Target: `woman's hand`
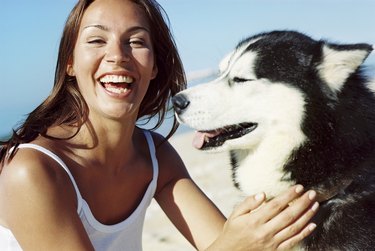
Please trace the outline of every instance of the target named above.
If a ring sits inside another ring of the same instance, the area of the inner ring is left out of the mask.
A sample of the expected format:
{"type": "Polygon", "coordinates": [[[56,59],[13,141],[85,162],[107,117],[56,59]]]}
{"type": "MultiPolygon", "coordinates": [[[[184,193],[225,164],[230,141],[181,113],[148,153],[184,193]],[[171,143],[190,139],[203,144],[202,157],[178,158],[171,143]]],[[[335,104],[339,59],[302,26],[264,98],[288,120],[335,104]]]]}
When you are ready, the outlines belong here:
{"type": "Polygon", "coordinates": [[[284,193],[265,203],[266,197],[264,193],[249,197],[236,207],[226,222],[222,233],[219,237],[208,250],[263,250],[287,250],[291,248],[311,233],[317,226],[313,223],[308,223],[317,210],[319,204],[315,201],[316,191],[309,191],[302,195],[303,187],[300,185],[296,185],[284,193]]]}

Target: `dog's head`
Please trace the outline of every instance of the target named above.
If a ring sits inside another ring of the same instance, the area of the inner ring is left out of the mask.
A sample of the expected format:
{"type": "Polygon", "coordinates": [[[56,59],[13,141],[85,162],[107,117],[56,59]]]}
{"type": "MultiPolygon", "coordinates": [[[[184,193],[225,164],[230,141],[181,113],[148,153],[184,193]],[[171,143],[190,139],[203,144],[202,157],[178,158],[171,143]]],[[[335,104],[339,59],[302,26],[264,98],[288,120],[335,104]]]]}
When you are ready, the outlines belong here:
{"type": "Polygon", "coordinates": [[[216,80],[182,91],[173,98],[173,103],[178,120],[198,131],[194,141],[195,148],[206,150],[214,150],[249,149],[254,151],[266,142],[270,148],[274,145],[289,145],[293,149],[305,142],[308,137],[302,127],[305,122],[306,108],[322,106],[332,108],[339,92],[349,77],[356,72],[373,48],[367,44],[354,44],[342,45],[314,40],[303,34],[292,31],[274,31],[253,36],[239,43],[233,52],[223,59],[220,65],[220,74],[216,80]]]}

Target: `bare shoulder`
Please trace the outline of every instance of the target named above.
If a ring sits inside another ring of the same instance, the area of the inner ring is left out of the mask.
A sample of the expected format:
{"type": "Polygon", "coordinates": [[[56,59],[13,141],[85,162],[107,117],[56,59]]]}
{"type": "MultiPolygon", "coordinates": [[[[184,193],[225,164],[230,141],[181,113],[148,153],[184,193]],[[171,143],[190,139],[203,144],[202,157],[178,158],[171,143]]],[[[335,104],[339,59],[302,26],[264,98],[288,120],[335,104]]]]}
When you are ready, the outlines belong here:
{"type": "Polygon", "coordinates": [[[157,133],[153,132],[152,133],[156,149],[156,154],[158,161],[159,166],[159,170],[158,191],[159,191],[168,184],[175,182],[178,180],[187,178],[190,179],[190,177],[183,162],[181,158],[177,152],[171,144],[161,135],[157,133]]]}
{"type": "Polygon", "coordinates": [[[0,176],[3,184],[10,186],[15,186],[21,188],[23,187],[41,189],[48,189],[59,188],[59,186],[66,186],[69,179],[64,169],[53,159],[47,155],[37,150],[30,148],[19,148],[11,161],[5,165],[0,176]]]}
{"type": "Polygon", "coordinates": [[[155,145],[156,151],[158,155],[158,157],[165,157],[171,155],[171,154],[176,157],[179,157],[178,153],[176,151],[170,143],[165,137],[160,134],[155,132],[151,132],[155,145]]]}
{"type": "Polygon", "coordinates": [[[77,198],[72,184],[67,174],[59,164],[51,158],[43,153],[33,149],[22,148],[17,151],[12,160],[4,167],[0,177],[0,224],[10,229],[23,249],[32,250],[93,250],[92,246],[83,226],[77,213],[77,198]]]}
{"type": "Polygon", "coordinates": [[[167,139],[166,139],[161,135],[157,133],[153,132],[152,133],[156,149],[156,153],[158,160],[160,168],[167,168],[169,169],[174,168],[178,169],[183,168],[181,169],[185,170],[185,167],[181,158],[177,152],[167,139]]]}
{"type": "Polygon", "coordinates": [[[28,206],[43,205],[54,205],[57,197],[58,199],[69,203],[73,206],[76,204],[74,187],[72,185],[66,173],[58,163],[48,156],[41,152],[30,148],[19,148],[12,160],[4,166],[0,176],[0,202],[3,206],[4,212],[0,210],[0,217],[7,222],[7,218],[12,218],[13,212],[23,213],[28,206]]]}

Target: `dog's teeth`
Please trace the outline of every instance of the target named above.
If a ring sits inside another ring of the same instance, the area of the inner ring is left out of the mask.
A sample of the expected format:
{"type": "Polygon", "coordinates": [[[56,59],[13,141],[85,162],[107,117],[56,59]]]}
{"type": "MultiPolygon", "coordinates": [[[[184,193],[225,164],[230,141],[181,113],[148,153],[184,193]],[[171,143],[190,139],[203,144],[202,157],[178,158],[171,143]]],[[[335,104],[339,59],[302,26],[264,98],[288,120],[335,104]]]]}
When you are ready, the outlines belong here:
{"type": "Polygon", "coordinates": [[[204,140],[207,144],[210,140],[211,139],[207,136],[205,136],[204,140]]]}

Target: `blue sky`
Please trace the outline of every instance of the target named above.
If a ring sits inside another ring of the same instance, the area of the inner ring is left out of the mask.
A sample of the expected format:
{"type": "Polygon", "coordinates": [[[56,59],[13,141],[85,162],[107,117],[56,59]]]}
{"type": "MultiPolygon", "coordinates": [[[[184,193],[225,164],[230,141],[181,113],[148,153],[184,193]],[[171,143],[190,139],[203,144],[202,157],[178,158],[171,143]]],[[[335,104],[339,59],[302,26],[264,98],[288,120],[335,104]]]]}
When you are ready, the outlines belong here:
{"type": "MultiPolygon", "coordinates": [[[[220,59],[234,47],[238,41],[255,33],[277,29],[288,29],[299,30],[317,39],[324,38],[334,42],[349,43],[365,42],[375,44],[375,0],[161,0],[159,2],[168,13],[172,28],[187,74],[191,77],[202,71],[209,70],[215,70],[220,59]]],[[[35,108],[48,94],[52,87],[55,64],[59,41],[65,20],[76,0],[1,0],[0,30],[1,34],[0,53],[0,72],[1,76],[0,87],[0,136],[9,132],[14,125],[35,108]]],[[[371,55],[366,64],[375,65],[375,55],[371,55]]]]}

